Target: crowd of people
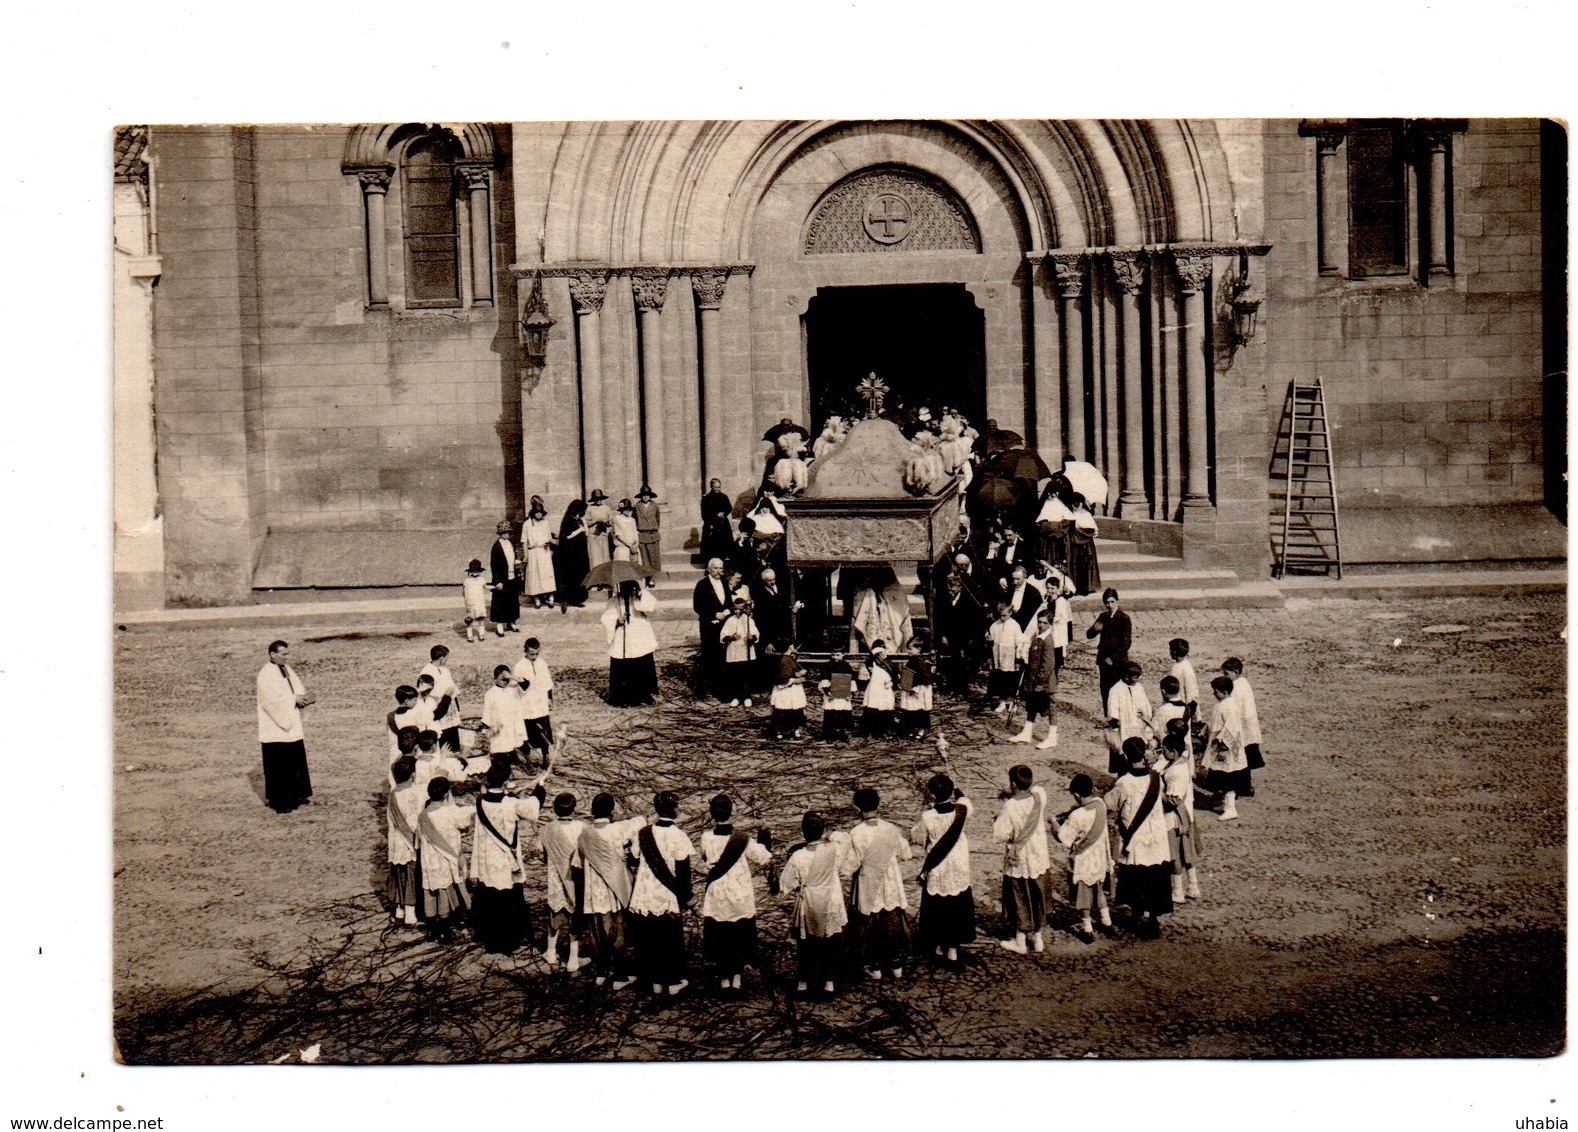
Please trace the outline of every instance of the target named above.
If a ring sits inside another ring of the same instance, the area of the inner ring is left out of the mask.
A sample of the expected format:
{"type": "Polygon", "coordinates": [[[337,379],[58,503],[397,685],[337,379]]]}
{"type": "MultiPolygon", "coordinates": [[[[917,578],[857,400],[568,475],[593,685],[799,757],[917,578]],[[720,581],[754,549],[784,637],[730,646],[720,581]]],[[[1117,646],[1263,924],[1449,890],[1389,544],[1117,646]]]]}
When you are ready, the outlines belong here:
{"type": "MultiPolygon", "coordinates": [[[[554,680],[539,640],[527,637],[515,665],[497,665],[481,708],[480,744],[462,745],[460,691],[448,666],[449,647],[436,644],[411,684],[398,685],[386,721],[389,749],[386,816],[391,908],[395,922],[453,941],[467,926],[485,951],[507,955],[545,937],[542,960],[574,972],[590,966],[598,983],[618,990],[639,981],[663,996],[683,992],[692,976],[682,917],[695,905],[701,917],[701,967],[720,993],[738,992],[747,969],[760,969],[755,874],[764,872],[768,893],[788,901],[800,993],[830,995],[850,973],[873,980],[902,978],[914,954],[951,965],[978,933],[966,820],[974,803],[946,773],[929,780],[927,805],[906,830],[886,819],[878,792],[864,787],[851,800],[858,819],[842,830],[832,815],[811,811],[801,820],[802,841],[780,856],[764,826],[749,832],[733,824],[733,800],[723,792],[709,802],[710,827],[695,844],[680,827],[677,795],[659,790],[647,815],[623,814],[611,793],[598,792],[584,815],[574,793],[548,794],[547,781],[566,737],[553,721],[554,680]],[[540,869],[546,928],[535,936],[525,882],[540,869]],[[919,856],[915,923],[903,863],[919,856]]],[[[1099,793],[1091,774],[1077,773],[1065,784],[1069,806],[1059,814],[1027,765],[1012,766],[990,834],[1001,851],[1002,948],[1021,954],[1042,951],[1047,925],[1058,921],[1084,943],[1114,930],[1113,907],[1128,907],[1134,936],[1155,938],[1161,918],[1200,893],[1196,791],[1218,795],[1221,821],[1237,819],[1236,800],[1253,795],[1251,771],[1263,764],[1254,695],[1240,660],[1229,657],[1209,685],[1215,705],[1204,713],[1187,640],[1168,642],[1173,662],[1154,710],[1132,659],[1132,624],[1111,592],[1103,611],[1087,631],[1119,674],[1105,701],[1111,787],[1099,793]],[[1062,847],[1062,870],[1054,869],[1053,841],[1062,847]]],[[[299,712],[313,700],[287,661],[290,647],[277,640],[258,679],[260,723],[270,801],[309,790],[299,712]]],[[[1055,743],[1057,654],[1048,606],[1041,606],[1019,686],[1002,712],[1024,711],[1026,727],[1006,741],[1029,742],[1042,716],[1055,743]]],[[[824,727],[850,731],[857,668],[842,657],[818,684],[825,696],[824,727]]],[[[890,664],[879,654],[867,685],[863,716],[893,711],[890,664]]],[[[804,724],[803,712],[773,699],[774,715],[789,713],[784,728],[804,724]]]]}
{"type": "MultiPolygon", "coordinates": [[[[815,810],[800,820],[801,842],[776,855],[769,829],[736,826],[729,794],[715,794],[698,844],[679,825],[679,796],[660,789],[648,814],[622,814],[613,794],[596,792],[583,815],[578,796],[546,788],[565,736],[553,723],[554,681],[538,638],[526,637],[517,663],[497,665],[481,706],[478,740],[463,744],[460,694],[441,644],[388,711],[387,847],[393,920],[450,941],[467,925],[487,952],[513,954],[534,938],[525,882],[538,869],[546,906],[544,962],[574,972],[590,965],[597,983],[618,990],[640,980],[662,996],[682,993],[691,978],[682,919],[699,898],[701,962],[719,992],[739,992],[744,971],[759,964],[755,873],[764,872],[769,894],[788,901],[800,993],[830,995],[851,970],[873,980],[902,978],[913,952],[952,965],[978,932],[966,822],[975,804],[945,772],[927,782],[927,804],[907,829],[887,820],[875,789],[856,790],[850,828],[815,810]],[[917,858],[918,916],[913,925],[903,863],[917,858]]],[[[928,737],[935,690],[968,698],[984,676],[983,713],[1003,716],[1006,743],[1058,747],[1058,682],[1074,642],[1070,600],[1100,584],[1085,502],[1060,473],[1047,478],[1032,509],[1017,497],[967,515],[954,545],[925,575],[940,576],[926,632],[914,630],[908,593],[891,567],[796,572],[791,596],[778,495],[803,490],[804,445],[777,439],[753,508],[734,526],[734,503],[715,479],[702,501],[702,550],[708,565],[692,596],[699,629],[698,689],[732,710],[769,706],[768,735],[783,741],[809,737],[817,699],[821,741],[928,737]],[[850,629],[824,660],[802,659],[800,645],[839,598],[850,629]]],[[[1051,843],[1062,846],[1061,886],[1078,940],[1113,931],[1112,907],[1129,907],[1134,935],[1151,939],[1175,905],[1199,898],[1197,809],[1233,822],[1263,760],[1255,697],[1239,658],[1226,658],[1203,703],[1186,640],[1174,638],[1154,708],[1134,659],[1134,624],[1111,587],[1091,625],[1111,786],[1102,793],[1089,773],[1073,775],[1061,814],[1025,764],[1011,767],[990,834],[1001,850],[1002,948],[1022,955],[1045,949],[1044,929],[1059,916],[1051,843]]],[[[516,541],[512,524],[500,522],[488,565],[472,559],[463,580],[468,642],[519,631],[520,606],[566,609],[586,603],[588,575],[604,563],[633,563],[630,576],[609,575],[603,625],[610,655],[609,703],[623,707],[658,701],[651,578],[662,570],[659,509],[650,487],[612,508],[601,489],[570,504],[556,530],[535,495],[516,541]]],[[[300,713],[312,700],[278,640],[258,678],[259,729],[269,805],[285,812],[311,799],[300,713]]]]}
{"type": "Polygon", "coordinates": [[[644,484],[633,498],[625,497],[611,508],[601,487],[590,492],[587,500],[573,499],[555,529],[541,496],[532,496],[517,539],[514,525],[508,519],[499,521],[486,568],[480,559],[471,559],[462,578],[467,640],[482,641],[490,624],[498,636],[517,631],[522,608],[558,608],[563,612],[586,605],[588,598],[586,579],[592,568],[611,561],[630,562],[649,580],[662,574],[661,511],[654,489],[644,484]]]}

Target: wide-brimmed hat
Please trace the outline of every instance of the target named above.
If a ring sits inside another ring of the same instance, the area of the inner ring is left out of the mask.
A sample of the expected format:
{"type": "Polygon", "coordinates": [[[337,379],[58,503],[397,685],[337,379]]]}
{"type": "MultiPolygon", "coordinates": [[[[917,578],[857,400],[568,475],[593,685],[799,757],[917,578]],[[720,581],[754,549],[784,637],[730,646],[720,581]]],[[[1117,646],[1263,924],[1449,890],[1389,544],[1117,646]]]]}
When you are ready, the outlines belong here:
{"type": "Polygon", "coordinates": [[[474,558],[468,563],[467,571],[471,573],[480,573],[483,569],[482,565],[479,559],[474,558]]]}
{"type": "Polygon", "coordinates": [[[608,499],[608,495],[599,488],[592,491],[589,497],[590,501],[595,502],[608,499]]]}
{"type": "Polygon", "coordinates": [[[512,524],[507,520],[500,520],[496,525],[496,533],[509,533],[512,529],[512,524]]]}
{"type": "Polygon", "coordinates": [[[636,498],[657,498],[656,494],[649,485],[643,485],[636,495],[636,498]]]}

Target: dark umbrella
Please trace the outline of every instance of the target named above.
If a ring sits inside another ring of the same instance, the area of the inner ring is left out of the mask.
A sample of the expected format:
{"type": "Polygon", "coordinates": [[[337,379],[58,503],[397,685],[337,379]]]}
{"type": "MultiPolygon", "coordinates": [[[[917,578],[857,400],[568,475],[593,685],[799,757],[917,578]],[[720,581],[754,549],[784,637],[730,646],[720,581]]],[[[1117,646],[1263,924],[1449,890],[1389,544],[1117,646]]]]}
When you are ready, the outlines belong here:
{"type": "Polygon", "coordinates": [[[1051,471],[1039,455],[1033,450],[1020,446],[999,452],[988,461],[984,469],[986,475],[1027,481],[1033,483],[1051,477],[1051,471]]]}
{"type": "Polygon", "coordinates": [[[999,453],[1009,449],[1022,448],[1025,442],[1021,435],[1011,430],[996,429],[987,434],[986,441],[986,448],[989,455],[999,453]]]}
{"type": "Polygon", "coordinates": [[[971,494],[977,505],[994,510],[999,510],[1013,506],[1019,501],[1015,486],[1010,480],[997,475],[989,475],[976,480],[971,489],[971,494]]]}
{"type": "Polygon", "coordinates": [[[625,581],[640,582],[652,576],[652,572],[647,570],[628,560],[612,560],[595,565],[586,576],[581,585],[586,588],[603,587],[615,589],[625,581]]]}

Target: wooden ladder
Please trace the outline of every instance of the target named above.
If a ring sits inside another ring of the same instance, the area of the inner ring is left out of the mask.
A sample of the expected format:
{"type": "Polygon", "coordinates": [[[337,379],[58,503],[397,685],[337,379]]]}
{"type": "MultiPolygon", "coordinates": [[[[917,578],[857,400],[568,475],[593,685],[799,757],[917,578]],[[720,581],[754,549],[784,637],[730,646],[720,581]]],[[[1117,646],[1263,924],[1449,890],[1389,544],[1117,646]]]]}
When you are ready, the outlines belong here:
{"type": "Polygon", "coordinates": [[[1303,383],[1295,379],[1289,386],[1271,460],[1270,492],[1273,505],[1280,503],[1280,514],[1271,516],[1272,577],[1280,578],[1289,572],[1306,573],[1320,572],[1341,579],[1342,571],[1338,529],[1338,512],[1329,429],[1321,380],[1303,383]]]}

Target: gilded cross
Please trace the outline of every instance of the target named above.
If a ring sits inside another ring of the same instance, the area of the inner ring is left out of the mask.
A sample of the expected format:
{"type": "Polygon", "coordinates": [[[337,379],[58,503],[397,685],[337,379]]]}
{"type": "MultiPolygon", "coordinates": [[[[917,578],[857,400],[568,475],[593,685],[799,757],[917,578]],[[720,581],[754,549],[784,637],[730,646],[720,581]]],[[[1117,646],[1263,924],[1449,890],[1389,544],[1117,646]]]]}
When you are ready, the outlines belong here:
{"type": "Polygon", "coordinates": [[[867,403],[867,418],[875,418],[882,408],[884,397],[890,388],[872,371],[857,387],[857,392],[867,403]]]}

